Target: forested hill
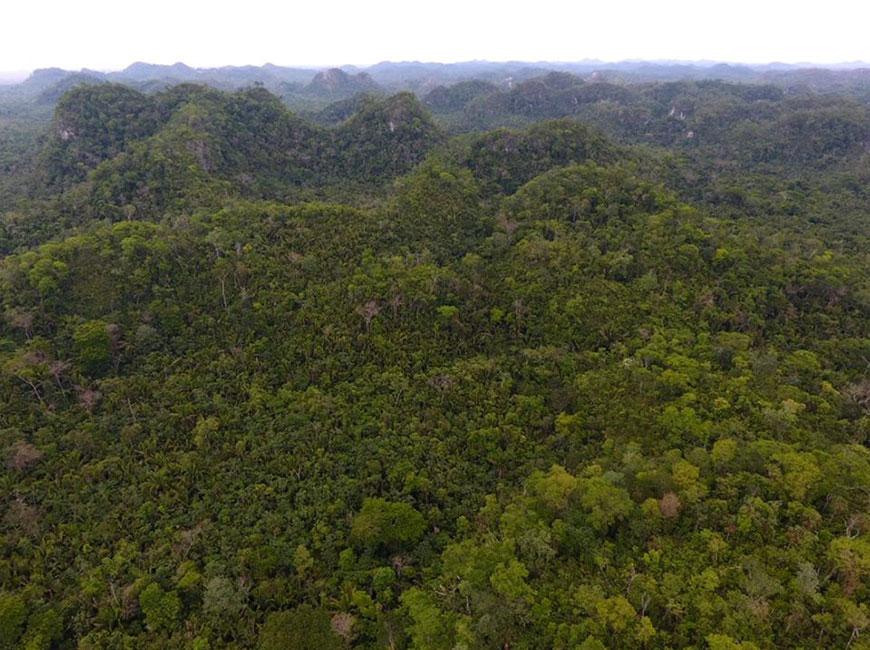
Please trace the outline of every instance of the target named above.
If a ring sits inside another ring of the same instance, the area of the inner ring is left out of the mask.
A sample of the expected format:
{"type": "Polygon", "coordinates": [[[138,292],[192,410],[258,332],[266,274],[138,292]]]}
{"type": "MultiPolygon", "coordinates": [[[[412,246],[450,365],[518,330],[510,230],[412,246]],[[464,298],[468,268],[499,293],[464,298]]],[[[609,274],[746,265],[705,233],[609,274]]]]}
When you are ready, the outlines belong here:
{"type": "Polygon", "coordinates": [[[181,85],[149,96],[119,84],[82,85],[66,93],[58,103],[53,120],[8,189],[6,204],[43,205],[39,210],[24,208],[34,219],[8,224],[9,239],[33,242],[60,228],[100,219],[152,219],[157,215],[208,206],[218,207],[230,197],[284,199],[302,194],[352,196],[364,187],[374,191],[420,163],[431,148],[444,141],[444,135],[414,96],[408,93],[361,101],[353,115],[334,128],[324,127],[291,113],[277,98],[261,87],[226,93],[201,86],[181,85]]]}
{"type": "MultiPolygon", "coordinates": [[[[266,85],[140,84],[155,72],[144,63],[127,70],[137,83],[76,82],[51,94],[1,105],[0,145],[0,648],[520,649],[683,648],[735,650],[866,646],[870,633],[870,336],[870,116],[859,87],[806,89],[712,81],[591,80],[548,70],[503,84],[489,74],[399,93],[384,68],[283,80],[308,98],[301,109],[266,85]]],[[[414,66],[388,71],[411,76],[414,66]]]]}

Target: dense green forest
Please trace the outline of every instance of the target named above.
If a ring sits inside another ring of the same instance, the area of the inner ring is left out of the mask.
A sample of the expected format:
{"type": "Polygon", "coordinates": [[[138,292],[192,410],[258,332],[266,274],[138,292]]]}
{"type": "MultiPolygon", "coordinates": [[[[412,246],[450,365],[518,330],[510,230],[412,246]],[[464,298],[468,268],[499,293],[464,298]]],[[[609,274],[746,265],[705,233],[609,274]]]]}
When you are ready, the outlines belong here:
{"type": "Polygon", "coordinates": [[[266,66],[205,71],[137,64],[116,76],[46,70],[0,94],[0,648],[487,649],[687,648],[717,650],[870,648],[870,82],[861,72],[718,70],[718,74],[620,68],[605,72],[404,66],[310,72],[266,66]]]}

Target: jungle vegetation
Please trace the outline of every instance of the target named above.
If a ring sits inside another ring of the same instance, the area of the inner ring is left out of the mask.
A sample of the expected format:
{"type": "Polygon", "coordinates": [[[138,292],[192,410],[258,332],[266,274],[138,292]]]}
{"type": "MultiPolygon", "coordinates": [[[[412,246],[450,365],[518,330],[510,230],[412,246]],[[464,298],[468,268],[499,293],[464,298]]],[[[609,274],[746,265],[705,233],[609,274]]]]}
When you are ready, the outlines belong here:
{"type": "Polygon", "coordinates": [[[225,71],[221,82],[157,83],[143,63],[118,80],[48,71],[0,95],[0,649],[186,648],[657,649],[870,648],[870,277],[870,103],[856,73],[820,88],[770,79],[592,79],[552,70],[504,85],[493,72],[395,93],[384,69],[304,77],[285,72],[225,71]]]}

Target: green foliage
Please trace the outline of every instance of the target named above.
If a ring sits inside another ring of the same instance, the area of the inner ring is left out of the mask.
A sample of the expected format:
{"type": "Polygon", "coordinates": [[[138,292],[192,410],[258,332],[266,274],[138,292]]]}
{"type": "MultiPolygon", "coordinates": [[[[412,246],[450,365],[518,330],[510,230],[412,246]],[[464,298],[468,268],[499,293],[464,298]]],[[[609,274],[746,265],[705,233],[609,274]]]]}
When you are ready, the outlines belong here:
{"type": "Polygon", "coordinates": [[[581,494],[579,498],[581,504],[588,513],[590,522],[595,529],[605,530],[618,521],[625,518],[631,513],[633,506],[628,494],[624,489],[613,485],[603,477],[595,477],[581,482],[581,494]]]}
{"type": "Polygon", "coordinates": [[[173,591],[164,591],[157,583],[151,582],[139,595],[139,604],[145,617],[145,621],[149,629],[156,631],[170,630],[174,628],[178,620],[182,605],[179,596],[173,591]]]}
{"type": "Polygon", "coordinates": [[[324,650],[344,648],[340,638],[333,633],[328,613],[321,609],[314,608],[309,605],[303,605],[293,610],[270,613],[266,618],[259,635],[259,650],[324,650]]]}
{"type": "Polygon", "coordinates": [[[214,577],[206,583],[203,595],[203,613],[218,620],[232,619],[240,615],[244,609],[245,605],[244,601],[245,595],[243,591],[229,579],[224,577],[214,577]]]}
{"type": "Polygon", "coordinates": [[[339,152],[344,179],[379,179],[397,176],[409,171],[425,157],[426,152],[442,139],[440,131],[412,93],[400,93],[384,100],[368,102],[355,114],[339,126],[336,132],[336,146],[339,152]]]}
{"type": "Polygon", "coordinates": [[[80,324],[74,331],[72,336],[77,360],[84,372],[91,375],[99,374],[108,368],[111,360],[111,340],[107,324],[103,321],[95,320],[80,324]]]}
{"type": "Polygon", "coordinates": [[[63,620],[60,614],[54,609],[46,609],[32,613],[28,620],[27,629],[23,638],[23,646],[25,650],[48,650],[63,638],[64,630],[63,620]]]}
{"type": "Polygon", "coordinates": [[[524,184],[545,171],[572,163],[595,162],[602,163],[615,160],[616,155],[614,147],[595,131],[579,123],[567,119],[537,124],[522,132],[503,129],[483,134],[473,138],[464,162],[486,192],[511,194],[524,184]]]}
{"type": "Polygon", "coordinates": [[[473,79],[459,82],[450,86],[438,86],[427,93],[425,97],[425,104],[432,110],[438,112],[450,112],[461,111],[473,100],[478,97],[482,97],[497,91],[498,87],[494,84],[481,80],[473,79]]]}
{"type": "Polygon", "coordinates": [[[408,629],[414,647],[427,648],[434,650],[446,650],[455,647],[454,638],[455,617],[449,615],[442,612],[435,603],[432,597],[419,589],[413,588],[406,591],[402,597],[402,601],[412,622],[408,629]]]}
{"type": "MultiPolygon", "coordinates": [[[[187,84],[144,94],[111,86],[79,90],[61,102],[54,124],[77,124],[76,137],[1,136],[0,237],[0,638],[11,647],[64,647],[729,648],[857,647],[867,633],[870,392],[868,385],[868,169],[860,147],[867,111],[852,98],[716,82],[617,84],[555,74],[499,89],[480,81],[433,93],[428,103],[452,130],[468,132],[485,123],[521,127],[449,138],[411,95],[359,98],[323,112],[318,123],[293,114],[262,86],[228,92],[187,84]]],[[[269,87],[320,106],[321,98],[367,80],[324,73],[311,90],[269,87]]]]}
{"type": "Polygon", "coordinates": [[[757,645],[747,642],[741,643],[734,640],[730,637],[726,635],[716,634],[711,634],[706,637],[709,650],[753,650],[757,648],[757,645]]]}
{"type": "Polygon", "coordinates": [[[88,170],[92,169],[100,162],[118,155],[127,146],[136,140],[149,136],[156,130],[161,121],[158,103],[150,97],[120,84],[79,85],[63,95],[57,105],[51,131],[51,140],[42,154],[46,176],[45,181],[51,188],[66,187],[72,182],[83,180],[88,170]]]}
{"type": "Polygon", "coordinates": [[[445,165],[433,161],[425,163],[399,183],[396,205],[396,219],[402,241],[409,245],[419,246],[432,252],[439,261],[458,257],[473,249],[477,240],[487,231],[479,209],[480,197],[476,181],[469,170],[445,165]]]}
{"type": "Polygon", "coordinates": [[[389,547],[413,544],[422,536],[426,523],[423,515],[407,503],[393,502],[378,498],[368,498],[363,501],[362,509],[354,518],[350,534],[352,540],[361,545],[371,548],[382,546],[389,547]]]}
{"type": "Polygon", "coordinates": [[[25,620],[27,616],[27,611],[26,604],[22,598],[15,593],[0,593],[0,647],[5,648],[14,648],[17,641],[22,633],[25,620]]]}

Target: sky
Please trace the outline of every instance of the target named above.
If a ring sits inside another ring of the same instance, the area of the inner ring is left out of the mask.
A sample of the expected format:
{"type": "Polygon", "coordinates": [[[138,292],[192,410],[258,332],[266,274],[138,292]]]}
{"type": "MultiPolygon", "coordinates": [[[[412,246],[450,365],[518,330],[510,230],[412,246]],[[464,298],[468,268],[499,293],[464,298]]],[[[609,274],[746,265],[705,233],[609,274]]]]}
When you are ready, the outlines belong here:
{"type": "Polygon", "coordinates": [[[409,60],[451,62],[484,59],[493,61],[668,60],[711,60],[748,63],[787,62],[840,63],[862,60],[870,63],[870,3],[866,0],[720,0],[713,2],[702,0],[537,0],[513,1],[439,0],[423,3],[406,0],[358,0],[354,2],[271,0],[147,0],[4,0],[0,8],[0,71],[27,71],[42,67],[120,69],[135,61],[169,64],[180,61],[196,67],[273,63],[279,65],[316,67],[409,60]]]}

